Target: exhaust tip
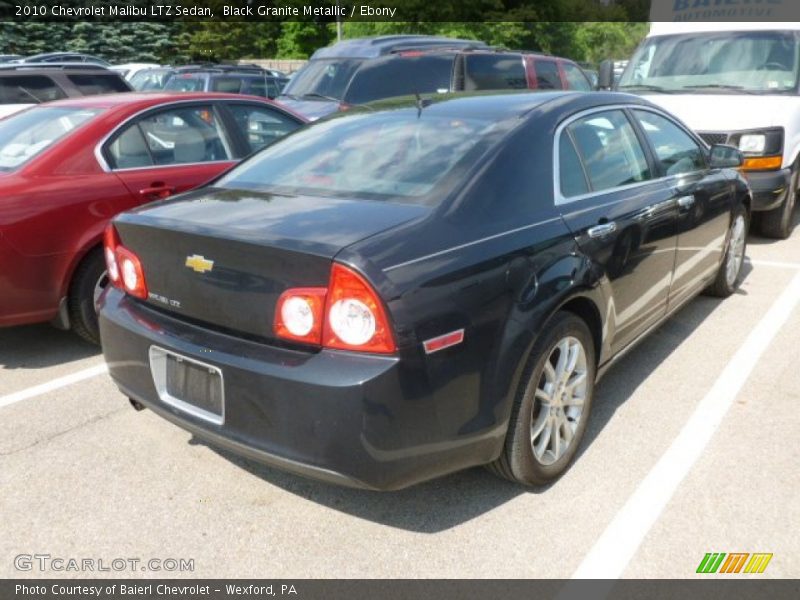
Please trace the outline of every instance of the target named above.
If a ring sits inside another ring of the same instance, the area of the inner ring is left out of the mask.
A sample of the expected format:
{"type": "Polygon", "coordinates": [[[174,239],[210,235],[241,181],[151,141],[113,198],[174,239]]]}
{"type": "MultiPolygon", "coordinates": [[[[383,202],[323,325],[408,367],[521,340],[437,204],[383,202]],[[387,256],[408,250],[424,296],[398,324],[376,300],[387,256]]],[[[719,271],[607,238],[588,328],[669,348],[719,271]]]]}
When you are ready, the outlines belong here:
{"type": "Polygon", "coordinates": [[[137,412],[145,410],[145,405],[144,405],[138,401],[132,398],[128,398],[131,405],[137,412]]]}

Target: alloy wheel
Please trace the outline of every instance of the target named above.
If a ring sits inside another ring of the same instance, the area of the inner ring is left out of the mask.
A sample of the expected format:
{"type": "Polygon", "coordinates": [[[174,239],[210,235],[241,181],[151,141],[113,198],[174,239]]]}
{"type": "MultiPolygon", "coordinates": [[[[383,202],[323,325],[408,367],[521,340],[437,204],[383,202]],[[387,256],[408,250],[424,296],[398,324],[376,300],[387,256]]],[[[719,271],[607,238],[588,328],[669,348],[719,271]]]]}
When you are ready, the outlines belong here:
{"type": "Polygon", "coordinates": [[[534,457],[541,465],[551,465],[560,459],[567,450],[573,439],[581,418],[588,388],[587,377],[587,359],[586,352],[582,344],[577,338],[571,336],[560,339],[553,347],[546,361],[535,393],[533,409],[531,415],[530,439],[534,457]]]}

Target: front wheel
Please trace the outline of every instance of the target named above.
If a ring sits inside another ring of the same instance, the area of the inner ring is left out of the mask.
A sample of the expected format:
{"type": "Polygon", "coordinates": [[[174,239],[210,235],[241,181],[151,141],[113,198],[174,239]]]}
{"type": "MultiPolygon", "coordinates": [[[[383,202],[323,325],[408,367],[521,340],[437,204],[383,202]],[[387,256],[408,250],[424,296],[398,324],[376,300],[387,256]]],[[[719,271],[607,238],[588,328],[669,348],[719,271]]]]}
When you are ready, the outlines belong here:
{"type": "Polygon", "coordinates": [[[560,477],[567,469],[573,460],[585,431],[592,403],[596,370],[593,338],[585,322],[574,314],[560,311],[548,323],[534,346],[516,395],[504,449],[501,455],[490,467],[496,474],[525,485],[542,485],[560,477]]]}
{"type": "Polygon", "coordinates": [[[800,167],[796,167],[793,171],[785,200],[779,207],[771,210],[759,213],[758,221],[760,233],[765,237],[777,239],[786,239],[791,235],[794,224],[793,219],[798,190],[798,178],[800,178],[800,167]]]}
{"type": "Polygon", "coordinates": [[[748,229],[747,211],[740,205],[734,212],[723,259],[713,284],[706,290],[708,294],[722,298],[730,296],[738,287],[741,281],[742,269],[746,252],[746,241],[748,229]]]}

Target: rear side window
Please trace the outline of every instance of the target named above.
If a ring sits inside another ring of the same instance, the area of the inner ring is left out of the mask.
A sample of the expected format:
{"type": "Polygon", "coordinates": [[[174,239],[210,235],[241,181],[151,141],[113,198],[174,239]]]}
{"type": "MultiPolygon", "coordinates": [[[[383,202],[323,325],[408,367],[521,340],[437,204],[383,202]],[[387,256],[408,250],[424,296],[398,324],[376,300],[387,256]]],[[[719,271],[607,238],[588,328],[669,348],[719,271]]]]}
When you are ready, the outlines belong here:
{"type": "Polygon", "coordinates": [[[465,74],[464,89],[468,91],[481,90],[524,89],[528,88],[524,63],[521,55],[509,54],[468,54],[465,58],[465,74]]]}
{"type": "Polygon", "coordinates": [[[119,169],[141,168],[153,165],[153,161],[141,130],[138,125],[133,125],[127,129],[112,142],[108,148],[112,167],[119,169]]]}
{"type": "Polygon", "coordinates": [[[588,79],[580,68],[574,64],[566,62],[562,62],[562,66],[564,71],[568,89],[580,91],[591,91],[592,87],[588,79]]]}
{"type": "Polygon", "coordinates": [[[635,110],[634,112],[653,147],[665,175],[675,175],[697,171],[705,168],[706,164],[704,151],[688,134],[675,124],[666,118],[652,112],[635,110]]]}
{"type": "Polygon", "coordinates": [[[559,144],[559,157],[560,179],[561,191],[563,196],[568,198],[578,196],[590,192],[585,173],[579,157],[569,133],[565,132],[561,136],[559,144]]]}
{"type": "Polygon", "coordinates": [[[454,55],[448,56],[421,56],[417,57],[395,56],[365,62],[355,75],[344,98],[345,103],[360,104],[387,98],[411,95],[415,93],[424,94],[450,91],[454,55]]]}
{"type": "Polygon", "coordinates": [[[298,128],[300,124],[277,111],[267,108],[244,104],[232,104],[228,106],[240,131],[246,139],[251,152],[257,151],[298,128]]]}
{"type": "Polygon", "coordinates": [[[80,91],[84,95],[92,95],[130,91],[129,88],[122,78],[116,75],[102,74],[72,74],[67,77],[80,91]]]}
{"type": "Polygon", "coordinates": [[[233,155],[218,119],[210,106],[184,106],[149,114],[130,125],[106,147],[112,163],[116,168],[128,168],[145,167],[153,165],[176,165],[231,160],[233,155]]]}
{"type": "Polygon", "coordinates": [[[38,75],[17,75],[19,76],[0,77],[0,104],[21,104],[40,103],[65,98],[67,94],[49,77],[38,75]]]}
{"type": "Polygon", "coordinates": [[[237,78],[223,77],[212,78],[211,85],[211,91],[226,93],[239,93],[242,87],[242,80],[237,78]]]}
{"type": "MultiPolygon", "coordinates": [[[[618,110],[613,110],[591,114],[570,124],[562,134],[562,139],[566,134],[573,140],[588,178],[592,191],[601,191],[645,181],[651,176],[645,155],[632,126],[623,112],[618,110]]],[[[562,194],[566,197],[569,190],[562,187],[562,194]]]]}
{"type": "Polygon", "coordinates": [[[562,89],[557,63],[552,60],[548,60],[536,59],[534,65],[536,76],[537,88],[545,90],[558,90],[562,89]]]}

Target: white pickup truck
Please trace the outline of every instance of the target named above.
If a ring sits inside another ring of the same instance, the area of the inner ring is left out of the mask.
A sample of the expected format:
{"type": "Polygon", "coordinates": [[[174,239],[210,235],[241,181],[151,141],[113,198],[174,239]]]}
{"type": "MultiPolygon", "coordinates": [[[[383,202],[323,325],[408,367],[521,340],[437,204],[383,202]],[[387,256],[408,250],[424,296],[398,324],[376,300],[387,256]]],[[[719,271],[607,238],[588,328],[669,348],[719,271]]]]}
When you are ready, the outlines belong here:
{"type": "Polygon", "coordinates": [[[618,91],[640,94],[678,116],[709,144],[724,143],[736,146],[745,154],[744,171],[753,192],[753,223],[762,235],[775,238],[786,238],[791,234],[800,174],[800,33],[800,22],[653,22],[649,34],[636,51],[616,87],[618,91]]]}

